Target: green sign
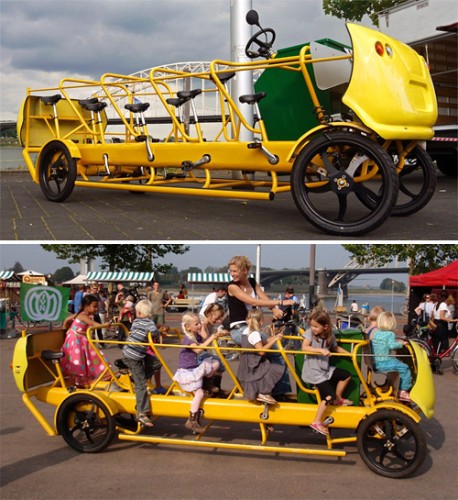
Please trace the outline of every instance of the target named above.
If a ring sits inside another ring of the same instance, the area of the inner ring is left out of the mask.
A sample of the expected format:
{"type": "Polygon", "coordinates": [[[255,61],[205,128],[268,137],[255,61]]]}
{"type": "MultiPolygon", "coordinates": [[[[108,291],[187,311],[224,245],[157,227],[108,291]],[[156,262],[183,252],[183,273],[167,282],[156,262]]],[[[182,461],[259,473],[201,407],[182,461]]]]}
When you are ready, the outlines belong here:
{"type": "Polygon", "coordinates": [[[37,321],[54,322],[63,321],[68,315],[68,304],[70,289],[63,287],[55,287],[40,285],[31,285],[22,283],[20,288],[21,316],[24,321],[37,321]]]}

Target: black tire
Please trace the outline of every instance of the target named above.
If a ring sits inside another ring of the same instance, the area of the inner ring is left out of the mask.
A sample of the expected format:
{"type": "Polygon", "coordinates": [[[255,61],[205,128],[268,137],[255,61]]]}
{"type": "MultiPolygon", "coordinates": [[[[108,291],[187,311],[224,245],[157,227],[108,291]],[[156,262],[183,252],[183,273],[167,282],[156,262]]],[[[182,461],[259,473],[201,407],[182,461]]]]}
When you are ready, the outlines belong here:
{"type": "Polygon", "coordinates": [[[449,177],[457,178],[458,172],[457,157],[455,152],[455,156],[448,156],[440,157],[436,158],[436,163],[438,168],[441,173],[449,177]]]}
{"type": "Polygon", "coordinates": [[[379,145],[370,139],[355,133],[343,131],[331,131],[314,139],[306,145],[295,160],[291,176],[291,185],[292,195],[296,205],[305,218],[315,226],[329,234],[351,236],[361,235],[377,228],[389,217],[396,202],[399,180],[390,155],[379,145]],[[374,200],[370,204],[361,199],[374,200]]]}
{"type": "MultiPolygon", "coordinates": [[[[437,183],[436,169],[431,158],[425,150],[418,145],[405,157],[405,164],[403,168],[399,173],[399,192],[397,201],[391,215],[394,216],[406,216],[415,213],[426,206],[434,194],[437,183]]],[[[393,162],[397,168],[399,160],[399,155],[393,155],[393,162]]]]}
{"type": "Polygon", "coordinates": [[[361,421],[357,430],[357,445],[360,456],[366,465],[373,471],[382,476],[397,479],[404,478],[414,473],[422,464],[426,455],[426,440],[423,431],[419,425],[407,415],[397,410],[378,410],[361,421]]]}
{"type": "Polygon", "coordinates": [[[106,405],[100,399],[88,394],[75,394],[70,396],[64,401],[59,409],[56,422],[58,431],[69,446],[79,452],[86,453],[95,453],[104,450],[112,441],[115,435],[115,419],[110,413],[106,405]]]}
{"type": "Polygon", "coordinates": [[[56,202],[62,202],[70,195],[74,188],[77,174],[76,159],[72,157],[70,152],[66,146],[61,142],[56,140],[49,143],[44,147],[40,155],[39,170],[39,181],[41,189],[48,200],[56,202]]]}

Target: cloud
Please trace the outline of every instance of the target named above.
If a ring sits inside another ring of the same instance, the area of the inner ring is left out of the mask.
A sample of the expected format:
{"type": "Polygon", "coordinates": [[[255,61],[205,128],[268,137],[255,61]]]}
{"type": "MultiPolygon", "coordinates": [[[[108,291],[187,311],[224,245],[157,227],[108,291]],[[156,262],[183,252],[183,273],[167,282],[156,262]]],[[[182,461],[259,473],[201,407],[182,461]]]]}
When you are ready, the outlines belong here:
{"type": "MultiPolygon", "coordinates": [[[[2,0],[0,4],[1,62],[1,119],[15,119],[26,88],[56,87],[63,77],[82,77],[97,79],[106,72],[129,74],[147,68],[177,62],[210,60],[216,58],[225,59],[230,57],[230,0],[74,0],[2,0]]],[[[252,0],[253,7],[259,11],[261,24],[266,27],[271,26],[277,31],[277,48],[293,45],[318,38],[328,37],[340,40],[347,35],[343,22],[323,15],[320,0],[252,0]]]]}

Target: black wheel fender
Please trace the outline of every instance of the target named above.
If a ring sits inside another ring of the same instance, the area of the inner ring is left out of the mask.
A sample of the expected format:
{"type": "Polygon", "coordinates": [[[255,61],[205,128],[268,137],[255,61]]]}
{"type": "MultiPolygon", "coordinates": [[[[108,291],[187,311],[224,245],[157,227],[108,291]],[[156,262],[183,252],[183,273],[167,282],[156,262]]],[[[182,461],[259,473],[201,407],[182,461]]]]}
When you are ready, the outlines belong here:
{"type": "Polygon", "coordinates": [[[359,422],[358,427],[362,424],[361,423],[371,415],[377,412],[384,410],[398,411],[402,413],[411,418],[417,424],[422,420],[419,414],[408,406],[404,404],[393,401],[385,401],[384,403],[378,404],[369,410],[365,415],[359,422]]]}
{"type": "Polygon", "coordinates": [[[42,154],[45,149],[49,144],[54,143],[59,143],[66,147],[69,151],[72,157],[77,160],[81,159],[82,155],[77,145],[72,141],[67,140],[63,139],[52,139],[43,145],[40,150],[37,160],[37,165],[39,165],[42,159],[42,154]]]}

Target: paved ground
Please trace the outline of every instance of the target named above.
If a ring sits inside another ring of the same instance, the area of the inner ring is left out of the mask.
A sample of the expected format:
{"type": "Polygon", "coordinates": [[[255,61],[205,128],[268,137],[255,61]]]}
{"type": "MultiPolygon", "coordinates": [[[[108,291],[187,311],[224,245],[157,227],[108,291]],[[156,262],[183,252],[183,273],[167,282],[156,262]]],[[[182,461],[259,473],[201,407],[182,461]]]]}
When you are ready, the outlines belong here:
{"type": "MultiPolygon", "coordinates": [[[[99,189],[77,188],[65,202],[58,204],[46,201],[38,185],[32,182],[28,173],[0,171],[0,198],[1,218],[0,239],[5,240],[172,240],[179,241],[190,240],[348,240],[348,237],[332,237],[319,231],[306,221],[297,210],[289,193],[279,194],[274,201],[233,200],[159,194],[135,195],[131,193],[99,189]]],[[[379,228],[366,236],[374,240],[417,240],[421,239],[458,240],[458,218],[452,215],[458,207],[457,180],[439,174],[437,190],[431,202],[422,210],[410,216],[390,218],[379,228]]]]}
{"type": "MultiPolygon", "coordinates": [[[[0,496],[5,499],[102,499],[124,498],[135,499],[157,498],[162,499],[288,499],[321,498],[344,499],[402,499],[429,500],[435,496],[448,500],[455,500],[458,483],[456,471],[457,445],[457,379],[449,364],[445,364],[445,375],[436,377],[436,413],[434,418],[421,424],[427,436],[428,452],[424,464],[415,476],[404,480],[391,480],[374,474],[363,464],[354,445],[346,445],[347,456],[343,459],[292,456],[216,450],[202,450],[115,441],[105,452],[98,454],[80,454],[69,448],[60,437],[48,437],[22,403],[20,394],[14,385],[9,366],[16,339],[1,338],[0,343],[0,401],[1,407],[0,496]]],[[[294,428],[275,428],[274,436],[289,445],[305,444],[310,447],[323,442],[322,438],[311,434],[308,429],[294,428]]],[[[223,422],[214,427],[215,432],[222,432],[229,441],[241,437],[249,442],[253,439],[253,426],[223,422]]],[[[183,435],[183,423],[171,419],[150,431],[167,431],[171,434],[183,435]]],[[[119,355],[119,350],[115,348],[106,351],[111,360],[119,355]]],[[[46,405],[43,410],[47,417],[52,417],[51,407],[46,405]]]]}

